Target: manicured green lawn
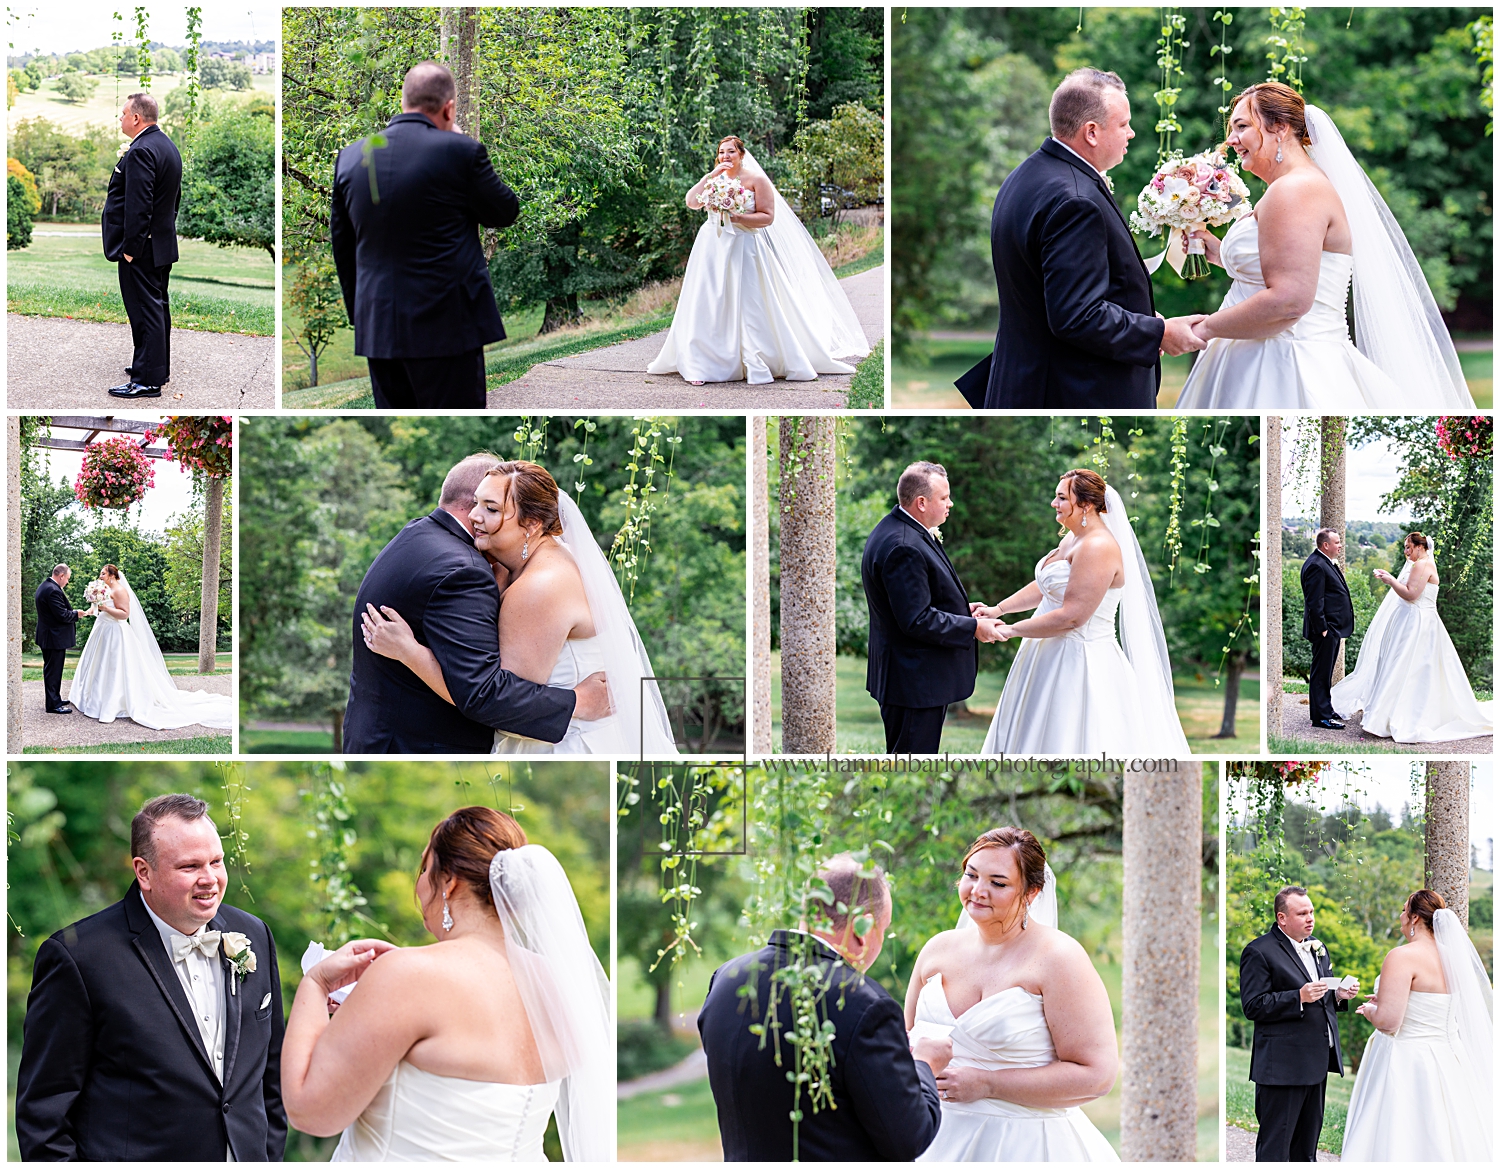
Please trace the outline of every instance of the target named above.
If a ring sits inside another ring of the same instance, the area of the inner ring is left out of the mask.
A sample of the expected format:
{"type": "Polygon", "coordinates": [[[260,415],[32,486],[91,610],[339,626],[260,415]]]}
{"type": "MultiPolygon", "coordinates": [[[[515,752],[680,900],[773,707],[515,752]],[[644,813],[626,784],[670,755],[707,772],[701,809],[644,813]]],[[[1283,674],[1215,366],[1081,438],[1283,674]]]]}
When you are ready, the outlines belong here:
{"type": "Polygon", "coordinates": [[[1404,748],[1388,744],[1381,744],[1366,739],[1354,744],[1315,742],[1291,736],[1278,736],[1273,734],[1268,736],[1268,747],[1271,754],[1282,755],[1310,755],[1314,757],[1337,753],[1364,755],[1374,754],[1415,755],[1423,754],[1422,747],[1416,743],[1404,748]]]}
{"type": "Polygon", "coordinates": [[[240,736],[241,753],[285,754],[328,753],[332,751],[333,743],[331,732],[269,730],[254,730],[242,729],[240,736]]]}
{"type": "MultiPolygon", "coordinates": [[[[1259,1131],[1254,1109],[1254,1085],[1248,1081],[1251,1052],[1242,1048],[1230,1047],[1225,1050],[1226,1086],[1226,1123],[1254,1132],[1259,1131]]],[[[1341,1152],[1346,1117],[1355,1076],[1330,1074],[1327,1080],[1324,1121],[1318,1144],[1319,1149],[1336,1155],[1341,1152]]]]}
{"type": "MultiPolygon", "coordinates": [[[[42,117],[71,134],[79,135],[91,124],[114,129],[124,99],[139,88],[138,81],[130,76],[90,75],[98,84],[92,96],[86,102],[74,103],[57,92],[57,78],[45,80],[38,90],[18,93],[9,114],[10,125],[27,118],[42,117]]],[[[255,91],[275,98],[279,91],[281,76],[274,74],[252,74],[251,91],[211,90],[207,93],[217,100],[229,93],[245,98],[255,91]]],[[[152,76],[152,90],[160,99],[184,82],[184,74],[157,74],[152,76]]],[[[118,136],[118,141],[123,143],[123,136],[118,136]]]]}
{"type": "MultiPolygon", "coordinates": [[[[169,674],[177,676],[204,677],[198,671],[198,658],[196,653],[163,653],[169,674]]],[[[43,681],[43,663],[39,651],[23,655],[23,681],[43,681]]],[[[216,667],[212,674],[217,675],[229,674],[232,670],[232,654],[226,650],[216,653],[216,667]]],[[[63,674],[64,680],[72,680],[81,652],[81,648],[67,651],[63,674]]]]}
{"type": "Polygon", "coordinates": [[[723,1159],[715,1106],[708,1079],[704,1078],[660,1092],[642,1094],[619,1102],[617,1106],[617,1147],[619,1161],[718,1161],[723,1159]]]}
{"type": "Polygon", "coordinates": [[[885,342],[883,338],[876,345],[869,356],[859,363],[851,382],[846,407],[850,409],[883,409],[885,405],[885,342]]]}
{"type": "Polygon", "coordinates": [[[230,735],[205,735],[184,739],[136,743],[109,743],[86,746],[50,747],[25,747],[24,754],[108,754],[112,755],[157,754],[182,754],[226,756],[232,754],[232,741],[230,735]]]}

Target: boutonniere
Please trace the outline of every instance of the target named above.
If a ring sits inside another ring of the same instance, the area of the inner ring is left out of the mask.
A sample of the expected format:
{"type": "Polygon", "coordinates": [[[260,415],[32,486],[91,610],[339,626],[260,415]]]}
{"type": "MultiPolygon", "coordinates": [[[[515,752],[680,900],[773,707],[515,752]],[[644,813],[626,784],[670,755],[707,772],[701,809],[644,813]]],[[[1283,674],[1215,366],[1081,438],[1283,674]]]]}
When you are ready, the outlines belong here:
{"type": "Polygon", "coordinates": [[[127,139],[119,148],[117,154],[117,159],[122,159],[132,145],[132,141],[127,139]]]}
{"type": "Polygon", "coordinates": [[[1309,939],[1310,949],[1315,958],[1327,957],[1326,946],[1318,939],[1314,937],[1309,939]]]}
{"type": "Polygon", "coordinates": [[[934,539],[940,545],[944,543],[942,531],[940,527],[934,527],[927,530],[934,539]]]}
{"type": "Polygon", "coordinates": [[[237,983],[257,969],[257,960],[246,935],[238,932],[226,932],[221,935],[221,944],[223,951],[231,966],[232,977],[231,994],[237,994],[237,983]]]}
{"type": "Polygon", "coordinates": [[[1107,172],[1101,172],[1101,177],[1108,191],[1112,194],[1114,193],[1114,184],[1112,179],[1107,172]]]}

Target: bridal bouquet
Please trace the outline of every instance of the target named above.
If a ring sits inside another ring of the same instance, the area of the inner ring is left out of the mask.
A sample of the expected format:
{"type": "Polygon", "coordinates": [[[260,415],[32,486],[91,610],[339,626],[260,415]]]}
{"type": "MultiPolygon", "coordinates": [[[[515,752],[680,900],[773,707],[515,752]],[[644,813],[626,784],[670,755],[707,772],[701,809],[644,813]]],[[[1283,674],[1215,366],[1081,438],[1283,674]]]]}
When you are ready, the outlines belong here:
{"type": "Polygon", "coordinates": [[[98,605],[109,597],[108,586],[101,580],[96,579],[89,582],[84,589],[85,600],[89,603],[91,615],[96,614],[98,605]]]}
{"type": "Polygon", "coordinates": [[[707,180],[700,195],[700,200],[705,208],[715,215],[721,229],[728,224],[729,216],[746,214],[751,196],[739,179],[719,174],[707,180]]]}
{"type": "Polygon", "coordinates": [[[1185,254],[1180,272],[1184,279],[1197,279],[1209,273],[1203,241],[1187,238],[1190,231],[1208,226],[1221,226],[1239,219],[1252,209],[1249,191],[1238,172],[1219,151],[1207,151],[1186,158],[1174,151],[1158,168],[1138,197],[1138,205],[1130,220],[1131,230],[1155,237],[1164,229],[1181,233],[1182,239],[1172,239],[1169,250],[1185,241],[1185,254]]]}

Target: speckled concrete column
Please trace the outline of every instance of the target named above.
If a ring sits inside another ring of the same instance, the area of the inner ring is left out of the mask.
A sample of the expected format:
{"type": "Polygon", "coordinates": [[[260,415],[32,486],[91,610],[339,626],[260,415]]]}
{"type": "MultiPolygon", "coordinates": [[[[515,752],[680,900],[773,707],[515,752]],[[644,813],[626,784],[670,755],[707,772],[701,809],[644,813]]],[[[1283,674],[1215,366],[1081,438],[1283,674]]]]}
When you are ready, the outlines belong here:
{"type": "Polygon", "coordinates": [[[1283,734],[1283,608],[1282,585],[1283,575],[1281,537],[1282,515],[1282,419],[1272,416],[1265,419],[1264,448],[1262,459],[1266,484],[1261,546],[1262,550],[1264,613],[1262,628],[1262,649],[1267,737],[1283,734]]]}
{"type": "MultiPolygon", "coordinates": [[[[1346,447],[1347,419],[1331,417],[1320,418],[1321,451],[1320,466],[1320,527],[1332,529],[1343,536],[1346,528],[1346,447]]],[[[1345,677],[1345,661],[1344,646],[1341,641],[1331,680],[1335,685],[1345,677]]],[[[1341,570],[1347,571],[1346,551],[1342,546],[1338,560],[1341,570]]]]}
{"type": "Polygon", "coordinates": [[[22,553],[20,483],[20,419],[12,415],[6,420],[7,436],[7,558],[7,740],[9,753],[18,754],[22,751],[22,602],[21,575],[22,553]]]}
{"type": "Polygon", "coordinates": [[[1197,1140],[1197,1044],[1201,930],[1200,926],[1203,765],[1184,760],[1178,773],[1127,776],[1124,789],[1123,866],[1124,874],[1121,1140],[1123,1161],[1195,1161],[1197,1140]]]}
{"type": "Polygon", "coordinates": [[[769,521],[767,443],[768,420],[764,415],[750,418],[750,457],[752,477],[752,517],[750,537],[752,548],[752,751],[760,756],[772,754],[771,669],[769,583],[769,521]]]}
{"type": "Polygon", "coordinates": [[[1427,887],[1440,894],[1467,929],[1468,923],[1468,888],[1470,864],[1469,800],[1471,763],[1462,760],[1428,762],[1426,766],[1425,855],[1424,867],[1427,887]]]}
{"type": "Polygon", "coordinates": [[[829,416],[780,418],[780,624],[782,723],[782,751],[791,754],[823,754],[836,749],[835,609],[836,605],[835,419],[829,416]]]}
{"type": "Polygon", "coordinates": [[[222,478],[209,477],[206,482],[204,512],[204,535],[200,590],[199,675],[211,675],[216,668],[216,652],[223,503],[225,483],[222,478]]]}

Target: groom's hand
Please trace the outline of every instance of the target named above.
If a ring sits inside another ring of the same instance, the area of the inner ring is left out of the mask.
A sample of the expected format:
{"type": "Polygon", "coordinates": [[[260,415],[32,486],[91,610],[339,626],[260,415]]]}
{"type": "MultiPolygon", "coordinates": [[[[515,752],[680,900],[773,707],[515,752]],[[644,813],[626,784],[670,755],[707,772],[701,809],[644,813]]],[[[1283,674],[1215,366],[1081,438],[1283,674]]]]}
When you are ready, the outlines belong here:
{"type": "Polygon", "coordinates": [[[1000,622],[993,619],[983,618],[976,619],[975,639],[983,643],[993,643],[1003,640],[1003,636],[999,630],[1003,627],[1000,622]]]}
{"type": "Polygon", "coordinates": [[[1322,981],[1314,981],[1303,985],[1299,993],[1300,1001],[1306,1004],[1310,1004],[1320,1001],[1328,991],[1327,983],[1322,981]]]}
{"type": "Polygon", "coordinates": [[[1161,352],[1168,356],[1178,356],[1191,351],[1199,351],[1206,348],[1207,342],[1193,331],[1193,326],[1205,318],[1206,314],[1195,314],[1188,316],[1171,318],[1165,321],[1165,328],[1161,345],[1161,352]]]}
{"type": "Polygon", "coordinates": [[[1359,994],[1359,989],[1357,981],[1354,986],[1349,988],[1341,988],[1335,991],[1336,998],[1343,1001],[1347,1001],[1355,997],[1359,994]]]}
{"type": "Polygon", "coordinates": [[[999,618],[1001,615],[998,610],[998,606],[991,607],[985,605],[981,602],[970,602],[970,615],[977,618],[999,618]]]}
{"type": "Polygon", "coordinates": [[[607,717],[612,711],[608,688],[604,673],[600,671],[585,678],[574,690],[576,701],[573,717],[581,721],[595,721],[607,717]]]}
{"type": "Polygon", "coordinates": [[[935,1075],[947,1067],[952,1058],[952,1038],[938,1038],[931,1036],[921,1036],[912,1046],[913,1059],[928,1063],[935,1075]]]}

